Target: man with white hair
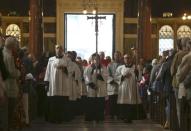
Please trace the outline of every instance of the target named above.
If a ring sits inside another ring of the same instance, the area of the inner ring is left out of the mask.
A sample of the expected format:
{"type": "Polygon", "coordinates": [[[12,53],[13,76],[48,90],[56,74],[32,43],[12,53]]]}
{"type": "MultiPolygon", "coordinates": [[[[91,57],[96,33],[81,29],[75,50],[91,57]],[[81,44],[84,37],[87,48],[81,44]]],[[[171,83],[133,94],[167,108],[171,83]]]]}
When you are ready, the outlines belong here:
{"type": "Polygon", "coordinates": [[[5,81],[5,87],[6,93],[8,97],[8,127],[11,128],[14,112],[16,105],[16,100],[18,96],[19,88],[18,89],[17,79],[19,78],[20,74],[20,72],[16,67],[13,54],[17,48],[17,46],[18,42],[15,37],[7,37],[5,41],[5,45],[3,51],[4,62],[6,67],[9,74],[8,80],[7,78],[5,81]]]}

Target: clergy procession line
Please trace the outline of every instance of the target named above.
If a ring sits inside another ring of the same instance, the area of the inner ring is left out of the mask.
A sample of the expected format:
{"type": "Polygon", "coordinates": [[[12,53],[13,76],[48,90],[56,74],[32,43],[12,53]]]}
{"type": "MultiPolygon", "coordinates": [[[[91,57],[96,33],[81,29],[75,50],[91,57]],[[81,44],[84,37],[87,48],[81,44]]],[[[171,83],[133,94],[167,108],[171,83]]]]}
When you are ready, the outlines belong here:
{"type": "Polygon", "coordinates": [[[135,120],[140,119],[146,119],[149,113],[152,120],[157,121],[157,117],[160,117],[160,123],[167,129],[171,129],[175,131],[190,131],[190,108],[190,89],[191,85],[190,80],[191,59],[190,55],[191,47],[191,40],[188,38],[184,38],[177,41],[178,50],[172,50],[164,51],[162,56],[157,59],[144,62],[142,57],[137,64],[138,55],[135,48],[122,56],[121,52],[116,51],[113,56],[113,60],[109,57],[105,57],[104,52],[94,53],[91,55],[89,60],[82,60],[75,51],[64,51],[61,45],[55,45],[55,55],[49,56],[45,53],[40,59],[36,60],[28,51],[27,47],[19,48],[17,39],[13,37],[9,36],[0,39],[1,46],[0,57],[0,131],[9,131],[13,129],[20,129],[30,125],[31,121],[36,117],[43,117],[47,121],[53,123],[59,123],[71,121],[77,116],[84,116],[84,121],[94,121],[100,123],[110,116],[110,119],[121,120],[127,123],[131,123],[135,120]]]}
{"type": "Polygon", "coordinates": [[[49,59],[45,75],[44,81],[47,81],[48,85],[48,93],[47,91],[48,99],[48,109],[46,115],[47,120],[52,122],[69,121],[73,119],[76,114],[83,113],[85,116],[85,121],[95,121],[99,122],[104,120],[105,108],[105,102],[106,98],[109,99],[109,107],[112,118],[117,117],[125,121],[130,123],[135,118],[136,104],[141,104],[141,100],[138,92],[137,85],[136,76],[134,72],[135,70],[131,57],[128,54],[124,55],[124,64],[122,64],[121,57],[121,53],[117,51],[114,55],[114,61],[109,64],[105,61],[103,52],[101,52],[101,56],[95,53],[91,56],[89,64],[87,66],[83,66],[79,57],[76,62],[76,57],[77,55],[75,51],[64,53],[61,45],[56,45],[56,56],[52,57],[49,59]],[[108,64],[108,70],[106,69],[108,64]]]}

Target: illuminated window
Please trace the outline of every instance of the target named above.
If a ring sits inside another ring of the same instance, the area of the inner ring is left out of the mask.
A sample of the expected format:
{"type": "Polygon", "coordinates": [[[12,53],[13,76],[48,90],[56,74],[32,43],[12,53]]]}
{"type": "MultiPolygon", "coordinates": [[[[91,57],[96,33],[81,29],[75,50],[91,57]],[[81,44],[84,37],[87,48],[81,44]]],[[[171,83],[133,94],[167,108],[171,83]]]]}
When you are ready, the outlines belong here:
{"type": "MultiPolygon", "coordinates": [[[[95,31],[95,25],[94,20],[87,20],[87,16],[93,16],[91,15],[71,14],[66,14],[65,17],[65,33],[66,37],[65,42],[65,46],[67,51],[75,50],[78,54],[80,56],[84,59],[88,59],[91,55],[92,53],[96,52],[96,48],[95,31]]],[[[99,20],[98,26],[99,25],[98,45],[98,52],[100,51],[104,51],[106,56],[108,56],[112,57],[113,45],[113,29],[114,29],[113,25],[114,15],[110,14],[106,14],[98,16],[106,16],[106,19],[102,20],[99,20]]]]}
{"type": "Polygon", "coordinates": [[[183,25],[179,27],[177,31],[177,37],[179,38],[183,38],[187,37],[191,38],[191,31],[190,27],[186,25],[183,25]]]}
{"type": "Polygon", "coordinates": [[[15,37],[19,40],[17,41],[21,41],[21,31],[18,25],[14,24],[10,24],[7,28],[6,31],[6,35],[10,35],[15,37]]]}
{"type": "Polygon", "coordinates": [[[171,26],[167,25],[164,25],[164,27],[163,25],[159,31],[159,55],[162,55],[162,52],[166,50],[169,50],[174,48],[174,32],[171,26]]]}

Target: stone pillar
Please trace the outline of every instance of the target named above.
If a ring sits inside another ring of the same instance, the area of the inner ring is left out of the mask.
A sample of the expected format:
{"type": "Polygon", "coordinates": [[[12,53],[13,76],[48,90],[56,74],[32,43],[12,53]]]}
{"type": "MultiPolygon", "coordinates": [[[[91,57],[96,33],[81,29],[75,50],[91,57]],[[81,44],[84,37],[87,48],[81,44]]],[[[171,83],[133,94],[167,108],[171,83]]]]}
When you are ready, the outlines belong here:
{"type": "Polygon", "coordinates": [[[30,10],[29,14],[30,19],[29,24],[29,50],[31,54],[35,56],[35,58],[39,58],[42,54],[43,50],[43,40],[42,42],[43,38],[42,28],[41,24],[42,26],[42,21],[41,0],[30,0],[30,10]]]}
{"type": "Polygon", "coordinates": [[[138,0],[138,23],[137,27],[138,31],[138,35],[137,46],[136,46],[138,53],[138,58],[142,58],[147,59],[147,60],[152,58],[152,54],[151,35],[151,0],[138,0]]]}

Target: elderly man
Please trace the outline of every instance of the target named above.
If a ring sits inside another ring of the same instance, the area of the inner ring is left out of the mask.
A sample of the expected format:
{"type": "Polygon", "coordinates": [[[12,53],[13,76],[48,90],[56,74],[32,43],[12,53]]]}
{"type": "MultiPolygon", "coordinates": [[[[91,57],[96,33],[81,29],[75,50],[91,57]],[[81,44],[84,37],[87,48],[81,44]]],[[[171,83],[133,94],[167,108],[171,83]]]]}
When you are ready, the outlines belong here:
{"type": "Polygon", "coordinates": [[[16,102],[18,95],[19,88],[18,87],[17,79],[18,79],[20,75],[20,71],[16,68],[14,59],[13,52],[16,52],[18,42],[15,37],[7,37],[5,41],[5,46],[3,50],[3,54],[4,60],[5,65],[9,74],[9,76],[5,81],[5,88],[8,98],[8,125],[9,129],[11,127],[13,123],[12,123],[14,112],[16,106],[16,102]]]}
{"type": "Polygon", "coordinates": [[[44,81],[47,81],[48,85],[48,90],[47,94],[48,96],[48,100],[46,118],[48,121],[55,122],[61,122],[64,118],[65,116],[65,120],[67,116],[66,109],[66,105],[68,102],[69,97],[68,80],[68,69],[67,64],[68,64],[66,59],[63,55],[63,49],[61,45],[56,45],[55,48],[56,56],[54,56],[50,58],[49,59],[45,75],[44,81]]]}

